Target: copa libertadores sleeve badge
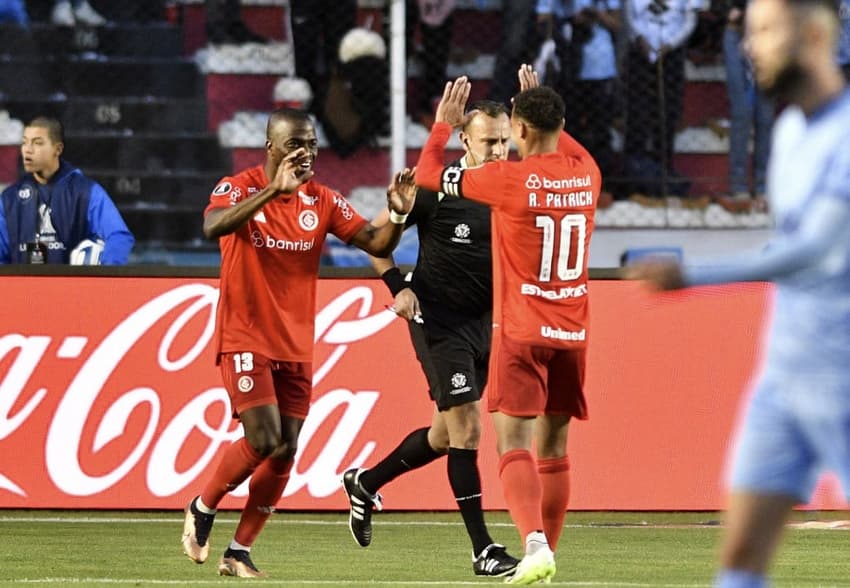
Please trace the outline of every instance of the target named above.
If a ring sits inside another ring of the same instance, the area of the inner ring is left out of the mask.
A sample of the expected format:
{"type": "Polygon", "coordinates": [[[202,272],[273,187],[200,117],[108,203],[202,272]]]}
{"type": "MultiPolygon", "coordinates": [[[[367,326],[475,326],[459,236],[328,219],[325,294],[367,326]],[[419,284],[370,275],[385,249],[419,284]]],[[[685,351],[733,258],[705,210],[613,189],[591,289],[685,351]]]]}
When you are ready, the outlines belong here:
{"type": "Polygon", "coordinates": [[[442,188],[442,192],[448,195],[459,197],[462,197],[461,188],[462,179],[464,170],[458,166],[451,166],[445,168],[442,174],[442,178],[441,182],[442,188]]]}

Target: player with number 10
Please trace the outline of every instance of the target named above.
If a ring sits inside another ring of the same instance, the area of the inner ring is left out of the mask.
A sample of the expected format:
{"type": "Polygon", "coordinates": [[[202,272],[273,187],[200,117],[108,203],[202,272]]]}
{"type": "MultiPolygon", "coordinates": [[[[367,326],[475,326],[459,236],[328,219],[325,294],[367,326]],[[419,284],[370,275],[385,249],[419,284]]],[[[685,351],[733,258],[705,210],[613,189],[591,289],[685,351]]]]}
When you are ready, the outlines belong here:
{"type": "Polygon", "coordinates": [[[485,203],[492,209],[494,305],[492,343],[488,382],[488,408],[493,415],[500,457],[499,472],[508,509],[525,543],[525,554],[509,583],[527,584],[550,579],[555,573],[554,551],[560,536],[569,495],[569,465],[566,450],[568,424],[571,418],[588,418],[583,391],[588,333],[588,253],[601,177],[598,166],[587,151],[563,131],[565,108],[561,97],[551,89],[539,86],[536,73],[525,64],[519,71],[521,92],[514,98],[511,119],[511,134],[522,161],[497,161],[475,168],[444,167],[444,148],[453,127],[461,124],[471,85],[464,76],[447,84],[436,114],[436,121],[417,165],[417,186],[485,203]],[[532,441],[536,435],[537,460],[531,454],[532,441]]]}

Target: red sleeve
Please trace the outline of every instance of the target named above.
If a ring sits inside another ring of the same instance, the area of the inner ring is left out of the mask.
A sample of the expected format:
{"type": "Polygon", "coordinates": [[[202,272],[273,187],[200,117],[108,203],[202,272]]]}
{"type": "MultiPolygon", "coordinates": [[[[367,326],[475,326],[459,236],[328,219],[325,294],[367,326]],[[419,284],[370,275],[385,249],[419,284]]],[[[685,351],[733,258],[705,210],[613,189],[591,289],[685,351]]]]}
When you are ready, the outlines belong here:
{"type": "Polygon", "coordinates": [[[441,192],[441,179],[444,166],[444,158],[445,146],[452,132],[452,127],[446,122],[437,122],[433,126],[427,141],[420,154],[416,170],[416,182],[418,186],[436,192],[441,192]]]}
{"type": "Polygon", "coordinates": [[[247,192],[247,188],[236,177],[223,177],[217,184],[211,193],[209,203],[204,212],[204,217],[212,210],[222,208],[227,208],[234,205],[246,196],[247,192]]]}
{"type": "Polygon", "coordinates": [[[570,157],[590,158],[592,157],[588,151],[575,139],[563,130],[560,132],[557,149],[561,153],[570,157]]]}
{"type": "Polygon", "coordinates": [[[568,157],[577,158],[586,163],[593,178],[593,185],[597,187],[601,186],[601,173],[595,160],[591,154],[575,139],[564,131],[560,132],[557,150],[568,157]]]}
{"type": "Polygon", "coordinates": [[[501,201],[500,197],[502,184],[501,165],[505,162],[489,162],[480,167],[464,169],[458,166],[444,166],[444,150],[452,130],[449,124],[442,122],[434,124],[428,139],[421,152],[416,171],[416,181],[417,185],[433,192],[442,192],[448,195],[462,197],[492,205],[501,201]]]}
{"type": "MultiPolygon", "coordinates": [[[[320,184],[314,184],[316,189],[323,193],[322,197],[328,200],[330,208],[330,215],[328,231],[344,242],[349,243],[354,237],[366,224],[367,220],[358,213],[346,198],[339,193],[327,187],[320,184]]],[[[311,186],[307,189],[312,193],[311,186]]]]}

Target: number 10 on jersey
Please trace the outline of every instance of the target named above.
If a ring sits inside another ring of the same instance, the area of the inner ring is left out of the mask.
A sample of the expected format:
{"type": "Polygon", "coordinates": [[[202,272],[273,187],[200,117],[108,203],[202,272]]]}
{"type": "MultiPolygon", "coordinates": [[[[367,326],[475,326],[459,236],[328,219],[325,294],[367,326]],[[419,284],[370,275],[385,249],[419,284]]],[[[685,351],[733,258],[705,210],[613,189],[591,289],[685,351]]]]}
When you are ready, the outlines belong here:
{"type": "Polygon", "coordinates": [[[535,217],[535,227],[543,229],[541,259],[539,277],[539,282],[548,282],[552,280],[552,263],[557,259],[556,268],[557,279],[561,281],[569,281],[577,279],[581,276],[583,269],[587,219],[584,214],[567,214],[560,219],[560,227],[556,251],[556,219],[549,215],[539,215],[535,217]]]}

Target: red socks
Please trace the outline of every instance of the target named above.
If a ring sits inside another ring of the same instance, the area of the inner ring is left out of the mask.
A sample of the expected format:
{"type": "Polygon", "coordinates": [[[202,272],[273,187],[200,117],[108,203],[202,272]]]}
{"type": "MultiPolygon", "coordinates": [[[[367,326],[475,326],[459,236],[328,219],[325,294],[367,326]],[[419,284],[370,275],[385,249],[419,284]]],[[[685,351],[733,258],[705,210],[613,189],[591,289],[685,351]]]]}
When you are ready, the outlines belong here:
{"type": "Polygon", "coordinates": [[[542,489],[534,458],[528,450],[516,449],[507,452],[500,457],[499,472],[505,500],[512,518],[519,532],[523,543],[530,532],[544,530],[541,513],[542,489]]]}
{"type": "Polygon", "coordinates": [[[555,551],[561,534],[569,500],[570,479],[569,472],[570,467],[568,455],[560,458],[540,459],[537,463],[537,469],[542,490],[542,511],[543,528],[551,550],[555,551]]]}
{"type": "Polygon", "coordinates": [[[212,478],[207,484],[201,495],[201,499],[204,505],[210,508],[216,508],[225,495],[240,485],[257,467],[263,461],[263,457],[254,450],[244,437],[231,445],[224,454],[212,478]]]}
{"type": "Polygon", "coordinates": [[[261,531],[280,498],[289,479],[293,463],[292,459],[285,460],[267,459],[257,468],[252,477],[249,486],[249,495],[234,536],[235,541],[247,547],[251,546],[261,531]]]}

